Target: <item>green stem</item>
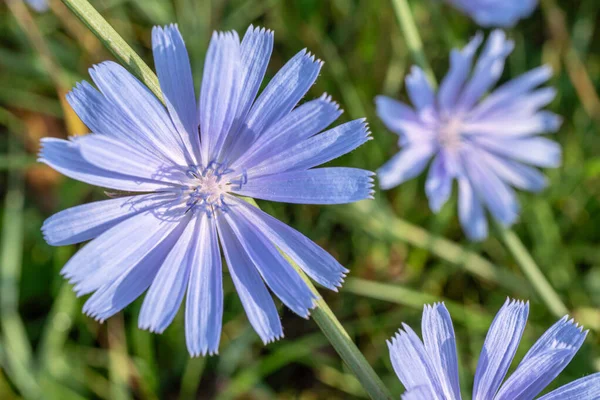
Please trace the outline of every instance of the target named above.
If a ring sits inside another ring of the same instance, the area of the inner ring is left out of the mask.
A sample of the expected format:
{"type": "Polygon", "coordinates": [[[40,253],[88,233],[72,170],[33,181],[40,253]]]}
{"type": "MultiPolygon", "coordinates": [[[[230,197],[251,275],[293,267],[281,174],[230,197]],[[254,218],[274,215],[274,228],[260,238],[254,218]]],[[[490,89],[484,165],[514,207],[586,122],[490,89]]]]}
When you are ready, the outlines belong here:
{"type": "Polygon", "coordinates": [[[495,223],[499,236],[520,267],[522,271],[548,308],[556,317],[561,317],[567,314],[568,310],[560,298],[560,297],[546,278],[519,238],[512,230],[504,228],[500,224],[495,223]]]}
{"type": "Polygon", "coordinates": [[[432,85],[436,86],[436,79],[432,69],[425,55],[422,41],[419,35],[413,15],[407,0],[392,0],[396,15],[401,29],[412,57],[418,66],[422,68],[432,85]]]}
{"type": "MultiPolygon", "coordinates": [[[[357,377],[370,397],[374,399],[391,399],[392,397],[388,390],[364,357],[309,279],[299,267],[290,261],[294,267],[305,281],[311,291],[317,295],[316,308],[312,311],[312,316],[316,323],[347,365],[357,377]]],[[[65,5],[80,19],[123,64],[162,101],[162,96],[156,75],[95,9],[85,0],[62,0],[65,5]]],[[[252,204],[258,207],[254,200],[246,199],[252,204]]]]}
{"type": "Polygon", "coordinates": [[[147,65],[142,59],[98,12],[87,0],[61,0],[75,16],[81,20],[89,29],[114,56],[122,64],[134,75],[148,87],[156,97],[163,101],[162,93],[157,76],[147,65]]]}

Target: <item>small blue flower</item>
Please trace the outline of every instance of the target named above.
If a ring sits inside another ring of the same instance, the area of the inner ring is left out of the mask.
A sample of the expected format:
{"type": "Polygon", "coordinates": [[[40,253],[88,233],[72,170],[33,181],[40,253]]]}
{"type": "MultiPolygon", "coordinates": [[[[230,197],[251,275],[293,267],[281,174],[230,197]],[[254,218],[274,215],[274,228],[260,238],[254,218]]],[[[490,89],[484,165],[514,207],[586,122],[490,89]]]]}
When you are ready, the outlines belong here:
{"type": "Polygon", "coordinates": [[[406,87],[414,108],[384,96],[377,96],[376,101],[378,115],[389,129],[400,135],[399,144],[404,148],[378,171],[381,188],[389,189],[420,174],[432,160],[425,186],[431,209],[437,213],[450,197],[454,179],[458,182],[458,208],[460,221],[468,237],[475,241],[487,238],[488,228],[484,208],[488,209],[494,218],[507,227],[513,224],[519,215],[519,204],[511,186],[528,191],[541,191],[546,185],[546,178],[534,167],[558,167],[561,162],[561,149],[557,143],[537,135],[557,131],[561,124],[561,118],[551,112],[540,110],[554,99],[556,92],[552,87],[536,88],[551,77],[551,69],[545,66],[534,69],[491,91],[501,76],[506,58],[513,50],[513,42],[506,39],[504,32],[498,30],[492,32],[476,64],[472,69],[474,56],[483,39],[479,34],[462,50],[453,50],[450,59],[450,69],[436,94],[421,69],[414,67],[406,80],[406,87]]]}
{"type": "Polygon", "coordinates": [[[49,6],[47,0],[25,0],[26,3],[36,11],[39,12],[44,12],[48,10],[49,6]]]}
{"type": "Polygon", "coordinates": [[[315,281],[332,290],[340,287],[347,271],[330,255],[305,236],[245,202],[236,195],[274,201],[311,204],[333,204],[348,203],[372,197],[372,172],[350,168],[314,168],[353,150],[370,139],[365,120],[355,120],[320,133],[342,114],[338,107],[327,95],[296,106],[317,79],[322,63],[304,50],[291,58],[257,97],[273,47],[273,32],[251,26],[241,42],[235,32],[214,33],[207,53],[200,96],[197,104],[187,51],[176,25],[153,29],[152,39],[155,65],[167,108],[133,76],[116,63],[104,62],[89,71],[99,91],[83,81],[68,95],[68,101],[93,134],[67,140],[43,138],[40,160],[73,179],[118,191],[115,198],[70,208],[49,218],[41,229],[50,245],[67,245],[92,240],[67,263],[61,272],[73,284],[78,295],[93,294],[84,305],[84,312],[102,321],[120,311],[148,289],[139,318],[139,328],[161,333],[172,322],[186,294],[185,319],[187,346],[192,356],[217,352],[222,327],[223,297],[221,247],[232,279],[252,326],[266,344],[283,336],[281,322],[268,288],[299,316],[308,317],[316,297],[279,251],[283,251],[315,281]]]}
{"type": "Polygon", "coordinates": [[[537,6],[538,0],[446,0],[464,13],[468,15],[478,24],[484,27],[513,27],[519,20],[527,17],[533,13],[537,6]]]}
{"type": "MultiPolygon", "coordinates": [[[[584,342],[587,332],[565,316],[546,331],[527,353],[511,376],[504,379],[515,355],[527,321],[529,304],[508,299],[492,323],[482,349],[476,371],[472,399],[477,400],[532,400],[550,384],[570,362],[584,342]]],[[[391,359],[395,372],[406,389],[403,400],[461,400],[455,335],[450,315],[444,304],[438,303],[431,306],[425,305],[422,320],[422,341],[408,325],[403,324],[403,328],[388,343],[391,359]]],[[[600,398],[600,373],[596,373],[567,384],[539,398],[539,400],[595,400],[600,398]]]]}

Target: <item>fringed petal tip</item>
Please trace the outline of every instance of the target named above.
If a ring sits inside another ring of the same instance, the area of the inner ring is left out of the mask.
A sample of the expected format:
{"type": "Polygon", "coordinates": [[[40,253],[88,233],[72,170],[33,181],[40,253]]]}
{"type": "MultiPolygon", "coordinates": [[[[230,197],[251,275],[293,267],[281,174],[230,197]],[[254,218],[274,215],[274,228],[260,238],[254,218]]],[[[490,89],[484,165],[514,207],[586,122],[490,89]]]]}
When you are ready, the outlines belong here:
{"type": "Polygon", "coordinates": [[[188,349],[188,350],[190,357],[194,358],[210,356],[216,356],[220,353],[218,349],[212,349],[204,348],[200,350],[196,350],[192,351],[188,349]]]}
{"type": "Polygon", "coordinates": [[[255,26],[252,23],[248,28],[246,32],[246,34],[253,34],[257,35],[258,34],[263,35],[265,34],[273,37],[274,35],[274,31],[265,27],[255,26]]]}
{"type": "Polygon", "coordinates": [[[280,334],[276,334],[271,336],[265,337],[261,337],[261,341],[262,340],[264,345],[267,345],[276,341],[280,340],[284,338],[284,334],[282,331],[280,334]]]}
{"type": "Polygon", "coordinates": [[[332,96],[325,92],[319,98],[319,100],[326,102],[332,105],[333,107],[332,113],[333,112],[337,112],[341,115],[344,111],[340,108],[340,104],[333,100],[332,96]]]}

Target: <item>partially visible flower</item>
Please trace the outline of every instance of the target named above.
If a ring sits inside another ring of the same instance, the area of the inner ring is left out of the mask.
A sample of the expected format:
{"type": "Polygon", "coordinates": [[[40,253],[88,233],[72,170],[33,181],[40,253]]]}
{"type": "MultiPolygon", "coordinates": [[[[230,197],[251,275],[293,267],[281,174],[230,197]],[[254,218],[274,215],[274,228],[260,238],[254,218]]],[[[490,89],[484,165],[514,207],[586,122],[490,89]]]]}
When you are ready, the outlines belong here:
{"type": "Polygon", "coordinates": [[[561,162],[561,149],[557,143],[537,135],[558,130],[562,119],[553,113],[540,110],[554,99],[556,92],[552,87],[536,88],[551,78],[551,69],[546,66],[536,68],[492,90],[502,74],[506,57],[513,51],[513,42],[506,39],[504,32],[497,30],[492,32],[476,64],[472,67],[474,56],[482,41],[482,36],[478,35],[462,50],[453,50],[450,59],[450,69],[436,94],[420,68],[414,66],[406,81],[406,87],[414,108],[385,96],[377,96],[376,101],[378,115],[388,128],[400,136],[399,144],[403,149],[378,171],[381,188],[388,189],[420,174],[432,160],[425,187],[431,209],[437,213],[447,201],[451,193],[454,179],[458,181],[458,208],[460,221],[468,237],[475,241],[487,237],[488,229],[484,208],[488,209],[494,218],[506,226],[513,224],[519,215],[519,204],[511,186],[528,191],[541,191],[546,185],[546,178],[534,167],[558,167],[561,162]]]}
{"type": "Polygon", "coordinates": [[[47,0],[25,0],[25,2],[31,6],[35,11],[40,12],[44,12],[48,10],[49,6],[47,0]]]}
{"type": "Polygon", "coordinates": [[[70,208],[47,219],[42,229],[48,244],[67,245],[92,240],[67,263],[61,272],[73,284],[78,295],[93,294],[84,305],[84,312],[102,321],[120,311],[147,290],[139,318],[139,327],[161,333],[172,322],[185,296],[186,343],[191,355],[217,353],[221,333],[223,306],[221,247],[231,276],[251,324],[266,344],[283,336],[282,324],[268,288],[289,308],[302,317],[308,317],[316,296],[279,251],[283,251],[317,283],[336,291],[348,271],[331,256],[305,236],[249,204],[236,195],[281,202],[312,204],[348,203],[372,197],[372,172],[351,168],[314,168],[353,150],[370,139],[364,119],[349,122],[320,133],[342,114],[337,105],[326,95],[295,107],[317,79],[322,63],[304,50],[290,59],[257,97],[273,48],[273,32],[250,27],[241,42],[235,32],[214,33],[206,56],[200,98],[197,104],[187,49],[176,26],[153,29],[152,40],[155,64],[167,108],[126,69],[110,61],[96,66],[89,71],[99,91],[83,81],[68,95],[68,101],[93,134],[67,140],[43,138],[40,160],[71,178],[117,191],[115,198],[70,208]]]}
{"type": "MultiPolygon", "coordinates": [[[[565,316],[546,331],[527,353],[513,373],[505,380],[507,372],[515,355],[527,321],[529,304],[508,299],[493,321],[486,337],[476,370],[472,399],[477,400],[533,400],[557,377],[573,358],[583,343],[587,333],[571,319],[565,316]]],[[[408,325],[403,324],[403,328],[388,343],[391,359],[395,372],[406,389],[403,400],[461,400],[455,334],[450,315],[443,302],[425,306],[422,319],[422,341],[408,325]]],[[[600,398],[600,372],[577,380],[542,396],[538,400],[596,400],[600,398]]]]}
{"type": "Polygon", "coordinates": [[[484,27],[512,27],[521,19],[528,17],[534,11],[537,6],[538,0],[446,0],[450,3],[463,12],[468,15],[478,24],[484,27]]]}

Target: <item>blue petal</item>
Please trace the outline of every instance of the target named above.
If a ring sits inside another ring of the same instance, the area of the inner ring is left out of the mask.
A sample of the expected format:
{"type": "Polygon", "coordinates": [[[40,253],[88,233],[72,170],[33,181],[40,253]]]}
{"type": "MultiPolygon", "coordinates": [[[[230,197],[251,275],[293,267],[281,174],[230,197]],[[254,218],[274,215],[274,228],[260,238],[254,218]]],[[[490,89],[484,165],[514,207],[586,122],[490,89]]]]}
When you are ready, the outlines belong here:
{"type": "Polygon", "coordinates": [[[467,45],[461,50],[453,49],[450,55],[450,67],[448,72],[442,81],[438,94],[438,100],[440,108],[448,113],[455,108],[460,93],[471,71],[473,60],[475,53],[483,41],[483,35],[479,33],[473,37],[467,45]]]}
{"type": "Polygon", "coordinates": [[[435,113],[435,98],[434,91],[421,68],[413,66],[410,73],[406,78],[406,87],[412,103],[419,112],[435,113]]]}
{"type": "Polygon", "coordinates": [[[407,324],[402,324],[403,328],[392,339],[387,342],[390,354],[390,358],[395,372],[402,383],[409,392],[414,389],[424,386],[427,386],[436,395],[435,398],[443,398],[443,391],[431,359],[427,353],[423,344],[413,330],[407,324]]]}
{"type": "Polygon", "coordinates": [[[435,394],[433,394],[429,386],[419,386],[407,391],[402,395],[401,400],[431,400],[436,398],[435,394]]]}
{"type": "Polygon", "coordinates": [[[494,217],[501,223],[506,226],[512,225],[518,217],[519,213],[519,204],[514,191],[499,178],[486,164],[483,155],[474,149],[470,149],[470,151],[464,151],[462,155],[463,163],[470,181],[477,195],[484,203],[494,217]]]}
{"type": "Polygon", "coordinates": [[[539,398],[538,400],[597,400],[600,396],[600,373],[596,373],[577,380],[561,387],[539,398]]]}
{"type": "Polygon", "coordinates": [[[103,94],[111,103],[119,108],[139,129],[129,134],[134,135],[144,135],[144,139],[174,162],[183,165],[190,160],[186,158],[188,153],[166,109],[154,95],[140,82],[124,68],[113,62],[104,62],[90,69],[90,75],[103,94]]]}
{"type": "Polygon", "coordinates": [[[195,266],[194,259],[195,248],[199,238],[197,228],[196,221],[193,217],[186,225],[185,228],[168,254],[155,277],[146,295],[142,305],[138,321],[139,328],[148,330],[157,333],[161,333],[171,324],[179,309],[184,296],[190,273],[191,266],[195,266]]]}
{"type": "Polygon", "coordinates": [[[437,303],[432,306],[425,305],[422,320],[422,332],[425,349],[427,353],[441,385],[445,399],[452,400],[461,400],[460,392],[458,366],[455,335],[451,318],[448,311],[443,303],[437,303]]]}
{"type": "Polygon", "coordinates": [[[238,294],[251,324],[264,343],[266,344],[279,339],[283,337],[283,332],[278,313],[272,298],[265,286],[261,277],[236,236],[220,214],[217,218],[217,224],[220,240],[230,273],[238,294]]]}
{"type": "Polygon", "coordinates": [[[459,193],[458,198],[458,203],[459,219],[462,227],[469,239],[475,241],[480,241],[486,239],[488,232],[488,227],[482,204],[476,193],[474,193],[472,186],[467,177],[460,177],[458,180],[459,193]]]}
{"type": "Polygon", "coordinates": [[[465,135],[470,134],[477,140],[481,139],[500,140],[521,140],[521,138],[542,133],[552,133],[557,131],[560,127],[562,123],[562,118],[554,113],[547,111],[543,111],[533,112],[521,103],[521,113],[524,109],[526,114],[519,114],[517,111],[509,109],[502,109],[494,114],[474,121],[466,121],[462,126],[462,133],[465,135]],[[508,114],[512,117],[509,119],[505,118],[508,114]]]}
{"type": "Polygon", "coordinates": [[[241,195],[259,199],[300,204],[338,204],[349,203],[373,197],[372,172],[359,169],[335,167],[336,168],[322,168],[303,171],[292,171],[273,175],[251,178],[241,189],[233,192],[241,195]]]}
{"type": "Polygon", "coordinates": [[[246,122],[236,134],[236,139],[230,150],[230,158],[235,159],[248,149],[253,142],[268,128],[290,112],[302,98],[318,77],[322,62],[306,51],[302,50],[282,67],[259,96],[247,116],[246,122]]]}
{"type": "Polygon", "coordinates": [[[42,228],[45,240],[51,245],[56,246],[68,245],[87,241],[100,235],[117,224],[134,215],[174,199],[173,194],[165,193],[122,197],[118,198],[94,202],[70,208],[55,214],[44,221],[42,228]]]}
{"type": "Polygon", "coordinates": [[[75,88],[67,94],[66,99],[79,117],[88,127],[93,132],[113,137],[124,143],[136,148],[140,151],[161,159],[166,162],[173,162],[164,152],[162,147],[156,145],[152,138],[140,133],[143,132],[143,128],[130,118],[126,112],[110,101],[88,83],[84,81],[77,84],[75,88]]]}
{"type": "Polygon", "coordinates": [[[156,210],[149,210],[129,218],[108,230],[85,246],[75,254],[63,268],[61,272],[72,283],[76,284],[75,291],[80,295],[89,293],[116,279],[128,268],[137,264],[142,260],[166,238],[180,223],[181,217],[168,221],[157,215],[156,210]]]}
{"type": "Polygon", "coordinates": [[[389,189],[417,176],[423,171],[432,157],[436,148],[430,144],[417,144],[405,147],[393,157],[377,171],[380,185],[382,189],[389,189]]]}
{"type": "Polygon", "coordinates": [[[264,160],[275,156],[295,145],[320,132],[336,120],[342,113],[337,103],[333,102],[329,96],[325,94],[318,99],[307,102],[299,106],[270,127],[260,136],[243,155],[232,164],[232,169],[244,168],[248,169],[264,160]]]}
{"type": "Polygon", "coordinates": [[[433,161],[430,167],[425,186],[426,193],[429,201],[430,208],[437,213],[448,200],[452,191],[452,185],[454,174],[449,164],[452,164],[446,159],[453,157],[450,153],[444,151],[440,151],[433,161]]]}
{"type": "Polygon", "coordinates": [[[187,50],[182,37],[176,25],[172,24],[163,28],[155,26],[152,31],[152,44],[155,66],[166,105],[172,120],[180,135],[186,149],[190,152],[189,157],[199,165],[200,143],[197,126],[198,119],[194,84],[187,50]]]}
{"type": "Polygon", "coordinates": [[[188,350],[192,356],[196,356],[217,353],[221,335],[223,311],[223,292],[221,259],[215,219],[204,215],[197,222],[196,232],[197,236],[193,254],[190,264],[192,268],[189,281],[186,304],[185,324],[186,328],[186,341],[188,350]]]}
{"type": "Polygon", "coordinates": [[[217,159],[226,140],[235,119],[240,93],[241,63],[239,38],[235,32],[219,33],[215,32],[212,37],[206,57],[200,96],[200,123],[202,158],[203,162],[207,164],[217,159]]]}
{"type": "Polygon", "coordinates": [[[229,201],[234,204],[232,208],[242,217],[245,218],[269,239],[275,245],[296,263],[311,278],[323,286],[335,291],[340,287],[348,270],[341,265],[331,255],[308,238],[277,219],[235,197],[231,197],[229,201]]]}
{"type": "Polygon", "coordinates": [[[294,170],[302,170],[311,168],[325,163],[352,151],[370,139],[368,127],[364,119],[360,119],[343,124],[320,134],[311,137],[271,157],[266,159],[256,166],[248,170],[248,175],[253,177],[278,173],[294,170]]]}
{"type": "Polygon", "coordinates": [[[506,57],[511,53],[514,47],[514,43],[506,38],[505,32],[498,30],[494,30],[489,36],[483,52],[479,58],[474,69],[473,75],[470,80],[466,85],[458,101],[458,109],[463,111],[471,109],[476,102],[498,81],[502,74],[506,57]]]}
{"type": "Polygon", "coordinates": [[[297,314],[305,318],[309,317],[310,311],[315,305],[316,296],[289,263],[260,231],[256,229],[240,214],[231,209],[223,215],[229,226],[236,236],[238,240],[270,289],[285,305],[297,314]]]}
{"type": "Polygon", "coordinates": [[[536,169],[512,160],[500,157],[482,150],[481,160],[485,161],[488,167],[500,178],[509,184],[518,188],[535,192],[543,190],[547,185],[547,180],[545,176],[536,169]]]}
{"type": "Polygon", "coordinates": [[[520,342],[527,320],[529,305],[520,301],[511,301],[507,300],[494,319],[486,337],[476,370],[473,394],[473,400],[486,400],[493,399],[501,384],[506,374],[520,342]]]}
{"type": "Polygon", "coordinates": [[[240,91],[238,104],[232,133],[236,133],[241,125],[245,122],[246,117],[255,99],[262,82],[272,53],[274,37],[273,31],[262,28],[254,27],[251,25],[247,30],[242,40],[240,50],[241,62],[240,91]]]}
{"type": "Polygon", "coordinates": [[[537,395],[560,374],[573,358],[583,343],[588,331],[583,332],[581,327],[565,316],[546,331],[528,352],[510,378],[505,382],[497,396],[497,400],[532,399],[537,395]]]}
{"type": "Polygon", "coordinates": [[[430,141],[435,138],[435,134],[430,129],[426,127],[411,107],[394,99],[384,96],[376,96],[375,101],[377,110],[377,114],[389,130],[401,136],[403,140],[402,143],[409,143],[426,141],[430,141]]]}
{"type": "MultiPolygon", "coordinates": [[[[169,235],[162,240],[138,262],[130,267],[121,265],[122,272],[97,290],[85,303],[83,309],[84,313],[102,322],[124,308],[140,296],[150,285],[154,279],[160,267],[179,237],[185,224],[179,224],[176,228],[171,231],[169,235]]],[[[119,251],[119,247],[114,247],[111,251],[119,251]]]]}
{"type": "Polygon", "coordinates": [[[26,4],[27,2],[35,11],[40,13],[43,12],[47,11],[49,9],[48,0],[26,0],[26,4]]]}
{"type": "Polygon", "coordinates": [[[81,155],[86,161],[95,166],[104,170],[127,175],[149,181],[157,181],[175,185],[187,179],[185,172],[181,167],[177,166],[141,152],[137,151],[136,147],[132,147],[116,139],[106,135],[98,134],[92,134],[77,138],[74,142],[77,146],[81,155]]]}
{"type": "Polygon", "coordinates": [[[138,192],[147,192],[159,190],[172,187],[170,184],[153,180],[139,178],[105,170],[97,167],[91,164],[82,157],[76,143],[67,140],[52,138],[42,138],[41,143],[42,147],[39,156],[38,161],[43,162],[64,175],[77,180],[90,184],[102,187],[120,190],[138,192]]]}
{"type": "Polygon", "coordinates": [[[505,156],[524,163],[534,165],[534,166],[555,168],[561,165],[562,152],[559,144],[553,141],[543,137],[532,137],[517,139],[504,139],[496,137],[483,137],[479,136],[474,139],[476,143],[501,156],[505,156]]]}
{"type": "Polygon", "coordinates": [[[572,357],[570,349],[556,348],[534,356],[521,364],[522,368],[515,371],[507,380],[494,398],[496,400],[528,400],[532,399],[536,396],[558,375],[556,365],[563,365],[566,358],[572,357]]]}

